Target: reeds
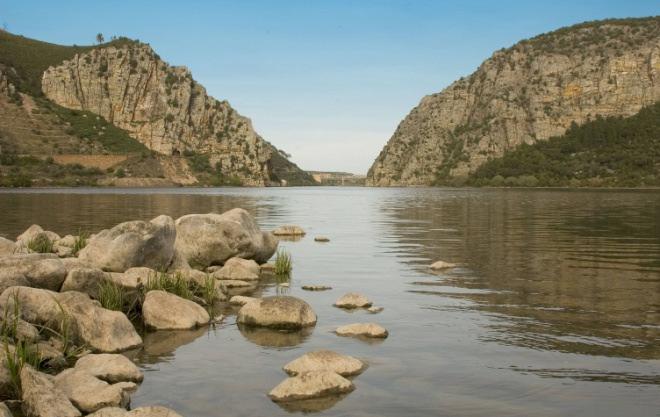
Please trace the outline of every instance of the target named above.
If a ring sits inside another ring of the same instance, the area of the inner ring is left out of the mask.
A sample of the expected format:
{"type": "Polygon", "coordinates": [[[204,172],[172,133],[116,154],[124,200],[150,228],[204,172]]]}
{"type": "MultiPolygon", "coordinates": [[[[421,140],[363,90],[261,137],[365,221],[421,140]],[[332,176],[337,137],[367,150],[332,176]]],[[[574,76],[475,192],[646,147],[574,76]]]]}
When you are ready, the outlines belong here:
{"type": "Polygon", "coordinates": [[[86,247],[88,238],[89,237],[88,233],[80,230],[78,236],[76,236],[72,250],[73,254],[76,255],[80,252],[79,251],[86,247]]]}
{"type": "Polygon", "coordinates": [[[44,234],[39,234],[34,238],[28,241],[27,247],[31,252],[42,253],[53,253],[53,242],[44,234]]]}
{"type": "Polygon", "coordinates": [[[293,261],[291,255],[284,250],[285,249],[281,249],[277,251],[277,258],[276,256],[274,271],[276,275],[281,276],[285,276],[290,274],[292,270],[293,261]]]}

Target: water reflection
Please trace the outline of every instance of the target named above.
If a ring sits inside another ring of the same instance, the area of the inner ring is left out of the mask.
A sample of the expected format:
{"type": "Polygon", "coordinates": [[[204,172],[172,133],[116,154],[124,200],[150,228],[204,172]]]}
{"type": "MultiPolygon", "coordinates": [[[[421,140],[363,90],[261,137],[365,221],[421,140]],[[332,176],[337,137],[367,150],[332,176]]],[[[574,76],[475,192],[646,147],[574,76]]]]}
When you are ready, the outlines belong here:
{"type": "Polygon", "coordinates": [[[314,413],[330,409],[350,394],[344,394],[337,396],[331,396],[315,399],[283,402],[275,403],[289,413],[314,413]]]}
{"type": "Polygon", "coordinates": [[[306,327],[299,331],[286,331],[255,327],[238,324],[239,331],[245,338],[247,340],[257,345],[270,348],[284,348],[297,346],[305,342],[313,333],[313,327],[306,327]]]}
{"type": "Polygon", "coordinates": [[[214,330],[213,327],[204,326],[193,330],[160,331],[148,332],[143,335],[143,348],[134,352],[131,356],[137,359],[141,364],[154,364],[160,362],[173,360],[177,349],[190,343],[214,330]]]}

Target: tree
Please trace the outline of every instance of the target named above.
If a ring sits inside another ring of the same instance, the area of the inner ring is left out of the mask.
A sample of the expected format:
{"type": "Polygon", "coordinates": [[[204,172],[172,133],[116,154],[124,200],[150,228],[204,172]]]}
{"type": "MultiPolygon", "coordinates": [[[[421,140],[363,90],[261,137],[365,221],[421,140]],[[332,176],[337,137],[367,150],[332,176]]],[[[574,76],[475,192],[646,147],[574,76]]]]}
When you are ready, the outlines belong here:
{"type": "Polygon", "coordinates": [[[96,40],[98,44],[102,44],[104,41],[104,37],[102,33],[98,33],[96,36],[96,40]]]}

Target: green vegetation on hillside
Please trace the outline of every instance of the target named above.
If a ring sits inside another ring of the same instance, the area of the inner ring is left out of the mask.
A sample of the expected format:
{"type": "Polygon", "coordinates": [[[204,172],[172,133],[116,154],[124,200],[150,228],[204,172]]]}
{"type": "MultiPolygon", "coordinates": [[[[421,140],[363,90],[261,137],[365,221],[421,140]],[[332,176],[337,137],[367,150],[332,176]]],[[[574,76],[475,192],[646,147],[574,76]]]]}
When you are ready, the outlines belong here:
{"type": "Polygon", "coordinates": [[[64,46],[36,40],[13,34],[0,29],[0,67],[12,68],[16,71],[7,71],[10,82],[16,86],[19,91],[35,96],[41,96],[41,76],[48,67],[57,65],[66,60],[73,58],[76,54],[88,51],[92,49],[112,45],[117,46],[137,42],[123,37],[104,44],[92,46],[64,46]]]}
{"type": "Polygon", "coordinates": [[[44,160],[30,156],[19,156],[11,154],[0,154],[0,187],[31,187],[36,179],[48,178],[48,182],[40,181],[37,184],[44,185],[75,186],[86,185],[95,185],[97,181],[104,173],[96,168],[86,168],[79,164],[70,164],[64,165],[56,164],[50,157],[44,160]]]}
{"type": "Polygon", "coordinates": [[[523,144],[499,158],[491,160],[480,166],[468,179],[468,184],[478,186],[596,186],[615,187],[660,186],[660,102],[643,109],[635,115],[625,118],[621,117],[599,118],[579,126],[574,124],[563,136],[555,137],[531,145],[523,144]]]}

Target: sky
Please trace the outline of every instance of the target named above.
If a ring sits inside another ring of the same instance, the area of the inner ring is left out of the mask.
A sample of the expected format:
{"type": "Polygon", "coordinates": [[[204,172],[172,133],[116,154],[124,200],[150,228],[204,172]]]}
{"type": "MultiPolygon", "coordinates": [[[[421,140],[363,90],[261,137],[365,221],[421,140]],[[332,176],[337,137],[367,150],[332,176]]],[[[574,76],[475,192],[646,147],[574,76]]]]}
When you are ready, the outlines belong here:
{"type": "Polygon", "coordinates": [[[11,32],[54,43],[83,45],[93,43],[96,34],[125,36],[149,43],[161,57],[173,65],[185,65],[213,97],[227,100],[237,111],[251,119],[257,132],[267,140],[292,155],[291,159],[303,169],[342,171],[364,174],[403,118],[426,95],[441,91],[453,81],[472,72],[497,49],[510,46],[522,39],[584,21],[617,17],[640,17],[660,14],[660,0],[556,0],[550,1],[476,0],[472,1],[410,0],[317,0],[161,1],[0,0],[0,23],[11,32]]]}

